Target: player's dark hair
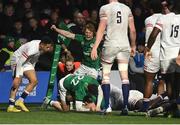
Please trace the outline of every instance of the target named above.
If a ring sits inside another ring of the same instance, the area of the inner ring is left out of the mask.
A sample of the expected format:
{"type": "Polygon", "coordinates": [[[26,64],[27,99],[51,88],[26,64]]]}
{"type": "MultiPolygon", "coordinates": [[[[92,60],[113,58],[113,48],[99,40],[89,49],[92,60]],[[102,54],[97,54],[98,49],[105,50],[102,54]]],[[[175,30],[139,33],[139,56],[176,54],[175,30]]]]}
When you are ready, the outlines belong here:
{"type": "Polygon", "coordinates": [[[88,88],[88,92],[93,95],[96,96],[98,95],[98,86],[95,84],[89,84],[87,88],[88,88]]]}
{"type": "Polygon", "coordinates": [[[41,43],[48,44],[53,44],[53,42],[51,38],[47,36],[43,36],[41,39],[41,43]]]}
{"type": "Polygon", "coordinates": [[[85,102],[90,103],[92,103],[93,102],[92,97],[91,95],[86,95],[83,99],[84,104],[85,102]]]}
{"type": "Polygon", "coordinates": [[[173,3],[169,0],[161,0],[161,4],[164,2],[168,3],[167,4],[167,6],[171,6],[172,4],[173,3]]]}
{"type": "Polygon", "coordinates": [[[149,3],[150,10],[151,8],[153,11],[153,13],[161,13],[162,9],[161,8],[161,0],[150,0],[149,3]]]}
{"type": "Polygon", "coordinates": [[[161,0],[161,4],[162,8],[167,7],[170,11],[172,8],[173,3],[169,0],[161,0]]]}

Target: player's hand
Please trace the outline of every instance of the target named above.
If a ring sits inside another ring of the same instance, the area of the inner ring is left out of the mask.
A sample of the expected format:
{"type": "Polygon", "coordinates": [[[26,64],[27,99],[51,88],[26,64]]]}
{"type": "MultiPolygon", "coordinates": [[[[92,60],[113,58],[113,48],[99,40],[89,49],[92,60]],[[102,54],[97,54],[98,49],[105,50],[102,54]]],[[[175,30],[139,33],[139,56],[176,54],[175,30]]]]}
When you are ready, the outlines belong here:
{"type": "Polygon", "coordinates": [[[52,25],[51,28],[51,30],[55,30],[56,32],[57,27],[54,25],[52,25]]]}
{"type": "Polygon", "coordinates": [[[94,47],[93,46],[91,53],[91,59],[93,60],[97,59],[98,55],[97,54],[97,49],[94,47]]]}
{"type": "Polygon", "coordinates": [[[96,111],[97,112],[101,111],[100,107],[96,106],[95,112],[96,111]]]}
{"type": "Polygon", "coordinates": [[[180,67],[180,55],[178,55],[176,59],[177,66],[178,64],[180,67]]]}
{"type": "Polygon", "coordinates": [[[59,111],[62,111],[62,108],[60,102],[56,101],[53,101],[52,106],[53,107],[59,111]]]}
{"type": "Polygon", "coordinates": [[[132,47],[131,48],[130,56],[134,57],[136,53],[136,46],[132,47]]]}
{"type": "Polygon", "coordinates": [[[152,53],[149,48],[145,47],[144,51],[145,59],[150,59],[152,57],[152,53]]]}

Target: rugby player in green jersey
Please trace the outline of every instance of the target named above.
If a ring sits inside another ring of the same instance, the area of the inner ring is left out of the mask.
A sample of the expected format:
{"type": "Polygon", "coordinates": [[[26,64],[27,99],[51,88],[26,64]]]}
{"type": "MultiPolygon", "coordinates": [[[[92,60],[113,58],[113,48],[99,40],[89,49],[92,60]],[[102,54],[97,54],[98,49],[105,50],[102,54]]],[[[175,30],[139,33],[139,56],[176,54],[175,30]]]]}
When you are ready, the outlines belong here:
{"type": "Polygon", "coordinates": [[[97,79],[98,75],[98,72],[100,68],[100,60],[99,55],[97,59],[93,60],[92,60],[90,56],[92,48],[94,44],[95,40],[95,35],[96,31],[94,25],[90,23],[88,24],[86,24],[83,31],[84,33],[84,35],[71,33],[71,32],[63,30],[58,28],[54,25],[51,26],[51,29],[55,31],[61,35],[68,38],[77,40],[77,41],[81,42],[81,43],[83,50],[83,58],[81,66],[75,72],[75,74],[80,75],[89,75],[96,79],[97,79]]]}
{"type": "Polygon", "coordinates": [[[100,110],[100,106],[103,98],[103,95],[101,87],[96,79],[95,79],[90,76],[86,75],[82,76],[71,74],[68,75],[60,80],[59,83],[59,89],[61,104],[62,108],[64,111],[68,111],[69,109],[69,108],[66,102],[67,101],[66,94],[69,93],[70,93],[71,96],[72,94],[75,101],[75,107],[76,111],[90,111],[91,109],[84,107],[83,102],[84,97],[88,95],[89,94],[93,95],[97,97],[97,106],[94,110],[98,111],[100,110]]]}
{"type": "Polygon", "coordinates": [[[103,93],[98,81],[90,76],[86,75],[82,76],[73,74],[70,74],[66,76],[59,81],[59,85],[60,101],[61,105],[57,105],[56,103],[57,101],[52,100],[48,100],[44,102],[47,105],[49,105],[59,110],[68,111],[70,110],[69,104],[67,102],[71,100],[67,98],[70,94],[72,96],[75,103],[75,110],[78,111],[100,111],[100,108],[103,97],[103,93]],[[84,97],[88,95],[92,95],[96,97],[97,99],[96,107],[92,109],[87,107],[85,104],[83,104],[84,97]]]}

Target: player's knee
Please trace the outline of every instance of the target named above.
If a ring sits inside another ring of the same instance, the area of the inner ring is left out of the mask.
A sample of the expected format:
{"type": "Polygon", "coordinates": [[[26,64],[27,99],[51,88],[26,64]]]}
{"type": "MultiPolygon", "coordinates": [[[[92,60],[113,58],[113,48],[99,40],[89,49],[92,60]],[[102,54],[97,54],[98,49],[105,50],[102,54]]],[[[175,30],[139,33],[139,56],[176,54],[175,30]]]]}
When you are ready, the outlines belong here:
{"type": "Polygon", "coordinates": [[[30,84],[35,85],[37,85],[38,81],[36,78],[32,78],[34,79],[30,79],[30,84]]]}
{"type": "Polygon", "coordinates": [[[123,71],[127,71],[128,69],[128,64],[126,63],[118,63],[118,69],[120,72],[123,71]]]}
{"type": "Polygon", "coordinates": [[[123,81],[122,79],[122,84],[129,84],[129,80],[128,79],[124,79],[123,81]]]}
{"type": "Polygon", "coordinates": [[[13,81],[13,85],[11,89],[14,90],[18,89],[18,88],[21,83],[21,79],[19,78],[15,78],[13,81]]]}
{"type": "Polygon", "coordinates": [[[103,75],[102,84],[109,84],[110,82],[110,78],[109,74],[105,74],[103,75]]]}
{"type": "Polygon", "coordinates": [[[103,74],[109,74],[111,70],[112,64],[110,64],[102,63],[103,70],[103,74]]]}
{"type": "Polygon", "coordinates": [[[18,86],[17,85],[13,85],[11,88],[12,91],[16,91],[18,88],[18,86]]]}

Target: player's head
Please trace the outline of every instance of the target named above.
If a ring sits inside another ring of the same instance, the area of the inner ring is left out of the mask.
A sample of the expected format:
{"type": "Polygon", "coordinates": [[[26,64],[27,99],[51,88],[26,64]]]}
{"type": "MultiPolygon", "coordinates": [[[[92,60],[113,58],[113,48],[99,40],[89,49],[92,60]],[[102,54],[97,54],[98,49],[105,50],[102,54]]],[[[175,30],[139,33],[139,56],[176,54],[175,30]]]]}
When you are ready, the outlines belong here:
{"type": "Polygon", "coordinates": [[[90,40],[95,36],[96,32],[95,26],[91,23],[88,23],[88,25],[87,23],[83,29],[83,31],[85,35],[87,40],[90,40]]]}
{"type": "Polygon", "coordinates": [[[84,104],[85,102],[86,107],[90,109],[90,111],[95,111],[96,107],[95,103],[93,102],[92,97],[91,95],[86,95],[83,100],[84,104]]]}
{"type": "Polygon", "coordinates": [[[174,6],[173,10],[176,14],[180,14],[180,0],[175,0],[174,3],[175,3],[174,6]]]}
{"type": "Polygon", "coordinates": [[[98,86],[95,84],[89,84],[87,88],[88,88],[88,92],[93,95],[96,96],[98,95],[98,86]]]}
{"type": "Polygon", "coordinates": [[[170,12],[172,8],[172,2],[171,4],[170,0],[161,0],[162,12],[164,14],[170,13],[170,12]]]}
{"type": "Polygon", "coordinates": [[[88,94],[89,95],[87,95],[83,98],[83,102],[86,103],[92,103],[93,102],[92,97],[92,96],[88,94]]]}
{"type": "Polygon", "coordinates": [[[69,71],[70,71],[74,69],[74,58],[71,56],[67,56],[65,60],[65,66],[68,72],[69,71]]]}
{"type": "Polygon", "coordinates": [[[50,37],[46,36],[44,36],[41,38],[40,47],[40,52],[42,53],[51,52],[53,49],[53,42],[50,37]]]}
{"type": "Polygon", "coordinates": [[[150,0],[149,3],[150,10],[154,12],[151,13],[161,13],[162,9],[161,8],[161,0],[150,0]]]}

